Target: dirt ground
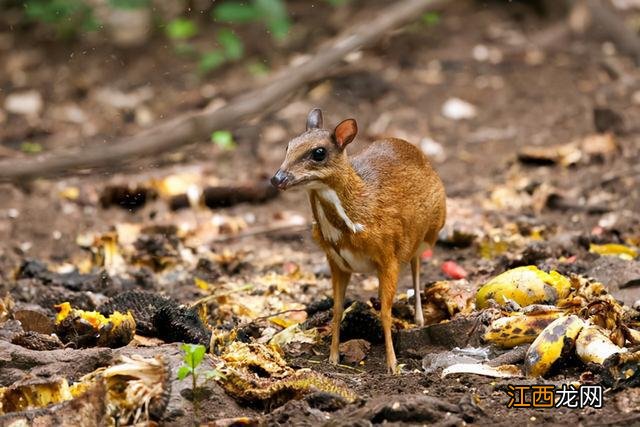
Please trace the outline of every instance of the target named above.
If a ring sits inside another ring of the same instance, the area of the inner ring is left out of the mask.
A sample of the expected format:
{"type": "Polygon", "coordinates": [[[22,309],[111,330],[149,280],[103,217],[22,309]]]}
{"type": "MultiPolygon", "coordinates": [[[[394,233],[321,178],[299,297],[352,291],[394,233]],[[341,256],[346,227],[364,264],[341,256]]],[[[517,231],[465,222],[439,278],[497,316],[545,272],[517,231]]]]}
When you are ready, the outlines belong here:
{"type": "MultiPolygon", "coordinates": [[[[206,223],[212,215],[243,219],[251,230],[284,218],[311,218],[304,193],[288,191],[263,204],[241,204],[226,208],[170,211],[162,197],[134,210],[103,206],[97,201],[109,185],[143,183],[187,171],[225,184],[264,179],[273,173],[283,159],[286,140],[303,130],[307,111],[320,106],[330,126],[349,116],[358,119],[360,133],[350,152],[356,152],[378,136],[393,135],[434,150],[433,162],[447,189],[449,216],[439,243],[430,259],[423,260],[422,283],[449,279],[441,269],[443,261],[454,261],[468,272],[467,280],[475,288],[505,269],[526,264],[594,277],[608,286],[612,294],[630,306],[640,299],[640,290],[628,284],[640,277],[640,262],[589,254],[588,243],[640,243],[640,180],[637,124],[640,118],[640,73],[630,60],[602,41],[573,35],[537,49],[528,42],[558,22],[555,16],[535,13],[518,3],[508,7],[498,2],[455,2],[442,10],[437,25],[413,24],[335,68],[329,79],[322,79],[259,117],[232,129],[238,148],[228,152],[211,143],[194,144],[181,151],[114,165],[114,171],[94,171],[21,185],[0,184],[0,291],[9,293],[17,303],[49,309],[62,296],[82,301],[86,290],[47,290],[15,279],[15,270],[26,259],[41,259],[53,265],[78,264],[89,255],[78,244],[78,236],[93,232],[105,232],[122,223],[153,225],[206,223]],[[621,118],[625,128],[614,127],[615,149],[585,155],[570,167],[548,161],[522,162],[517,155],[525,148],[546,147],[582,140],[599,132],[593,109],[608,109],[621,118]],[[461,98],[477,108],[474,117],[457,121],[442,115],[442,105],[451,98],[461,98]],[[460,244],[451,237],[456,229],[476,235],[471,244],[460,244]],[[501,250],[492,251],[491,240],[507,242],[501,250]],[[78,189],[80,197],[65,197],[68,188],[78,189]]],[[[37,89],[44,98],[44,112],[37,118],[0,114],[0,157],[29,155],[19,151],[23,141],[37,142],[46,150],[71,146],[77,141],[105,144],[174,115],[215,102],[225,102],[248,87],[247,63],[264,57],[274,70],[333,34],[349,19],[368,7],[379,8],[386,2],[353,2],[341,10],[322,5],[312,16],[302,2],[292,2],[296,21],[319,22],[318,13],[328,25],[296,35],[287,45],[273,51],[258,37],[248,45],[249,59],[208,77],[197,77],[190,61],[167,53],[171,47],[159,36],[141,50],[125,51],[79,42],[63,47],[27,37],[10,37],[6,27],[0,33],[8,43],[0,45],[0,101],[15,88],[37,89]],[[152,94],[129,109],[117,108],[102,99],[106,90],[152,94]],[[80,121],[67,118],[76,108],[82,112],[80,121]]],[[[385,373],[383,345],[374,343],[363,366],[335,368],[327,363],[328,339],[312,351],[286,359],[292,366],[309,368],[346,383],[360,398],[357,402],[333,411],[319,409],[307,400],[292,400],[279,407],[263,409],[236,402],[214,383],[202,404],[203,422],[244,416],[266,425],[364,425],[382,423],[459,425],[566,424],[581,425],[620,425],[640,422],[638,389],[606,390],[602,409],[508,409],[507,384],[532,384],[531,380],[488,378],[470,374],[441,377],[439,372],[423,373],[421,359],[427,351],[399,353],[405,371],[396,377],[385,373]],[[417,418],[366,413],[378,403],[413,401],[425,408],[417,418]],[[456,405],[454,413],[436,402],[456,405]]],[[[242,284],[269,273],[286,274],[293,266],[304,274],[281,293],[286,305],[268,305],[260,315],[308,304],[332,294],[323,253],[313,244],[307,227],[226,239],[223,231],[202,232],[203,245],[213,253],[242,253],[242,266],[219,273],[214,281],[242,284]]],[[[151,286],[185,304],[207,295],[188,280],[152,274],[151,286]]],[[[575,381],[587,369],[578,362],[565,366],[538,384],[559,384],[575,381]]],[[[377,294],[368,277],[356,275],[347,292],[350,299],[367,301],[377,294]]],[[[190,403],[183,399],[161,424],[185,425],[191,417],[190,403]]],[[[399,285],[399,294],[411,289],[409,274],[405,271],[399,285]]],[[[428,349],[431,353],[448,351],[446,344],[428,349]]],[[[111,296],[119,290],[103,289],[103,295],[111,296]]]]}

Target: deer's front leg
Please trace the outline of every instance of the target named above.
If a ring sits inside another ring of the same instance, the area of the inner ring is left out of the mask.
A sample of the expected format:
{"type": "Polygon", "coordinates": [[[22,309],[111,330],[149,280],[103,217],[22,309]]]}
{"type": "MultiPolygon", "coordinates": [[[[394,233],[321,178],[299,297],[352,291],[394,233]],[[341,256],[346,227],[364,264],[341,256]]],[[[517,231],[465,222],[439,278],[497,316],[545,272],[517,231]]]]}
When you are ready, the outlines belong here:
{"type": "Polygon", "coordinates": [[[344,301],[346,289],[352,273],[342,271],[334,262],[329,259],[329,263],[331,271],[334,304],[333,309],[332,332],[332,337],[329,361],[333,364],[338,364],[339,360],[340,326],[344,309],[344,301]]]}

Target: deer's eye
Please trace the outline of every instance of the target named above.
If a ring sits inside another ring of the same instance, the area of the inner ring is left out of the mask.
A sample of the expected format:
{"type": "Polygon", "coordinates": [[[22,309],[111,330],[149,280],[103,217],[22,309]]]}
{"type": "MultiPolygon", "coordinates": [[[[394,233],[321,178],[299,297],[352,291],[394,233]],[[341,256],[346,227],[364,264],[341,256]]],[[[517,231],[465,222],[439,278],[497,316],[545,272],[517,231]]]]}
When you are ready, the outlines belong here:
{"type": "Polygon", "coordinates": [[[314,149],[311,151],[311,159],[316,162],[320,162],[324,160],[326,157],[326,149],[323,147],[319,147],[314,149]]]}

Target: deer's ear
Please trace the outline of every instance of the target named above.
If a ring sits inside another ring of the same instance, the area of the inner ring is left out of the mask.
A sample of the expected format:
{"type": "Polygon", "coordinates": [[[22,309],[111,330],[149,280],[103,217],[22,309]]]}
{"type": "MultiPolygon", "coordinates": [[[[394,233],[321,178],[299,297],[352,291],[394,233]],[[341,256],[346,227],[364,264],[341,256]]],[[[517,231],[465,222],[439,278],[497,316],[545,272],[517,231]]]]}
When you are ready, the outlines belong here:
{"type": "Polygon", "coordinates": [[[357,122],[353,119],[346,119],[337,125],[334,131],[334,137],[337,144],[339,148],[343,149],[356,137],[358,129],[357,128],[357,122]]]}
{"type": "Polygon", "coordinates": [[[306,127],[307,131],[314,129],[319,129],[323,127],[323,120],[322,111],[317,108],[310,111],[308,115],[307,120],[306,127]]]}

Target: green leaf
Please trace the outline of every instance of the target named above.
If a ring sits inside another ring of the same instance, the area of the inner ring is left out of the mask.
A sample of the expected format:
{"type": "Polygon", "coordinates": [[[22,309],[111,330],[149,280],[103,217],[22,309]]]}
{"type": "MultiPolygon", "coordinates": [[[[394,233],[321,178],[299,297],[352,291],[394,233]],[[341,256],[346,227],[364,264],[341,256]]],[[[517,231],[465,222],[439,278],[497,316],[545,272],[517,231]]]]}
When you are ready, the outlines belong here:
{"type": "Polygon", "coordinates": [[[422,21],[428,26],[433,26],[437,25],[440,21],[440,14],[437,12],[428,12],[422,15],[422,21]]]}
{"type": "Polygon", "coordinates": [[[190,345],[191,344],[184,343],[182,344],[181,344],[180,348],[183,352],[183,359],[186,363],[188,360],[188,358],[191,353],[192,353],[192,349],[190,345]]]}
{"type": "Polygon", "coordinates": [[[192,349],[193,349],[191,354],[192,360],[192,365],[191,365],[194,369],[200,365],[203,359],[206,352],[206,350],[205,346],[199,344],[193,345],[192,343],[192,349]]]}
{"type": "Polygon", "coordinates": [[[347,4],[351,0],[327,0],[331,5],[335,7],[339,7],[347,4]]]}
{"type": "Polygon", "coordinates": [[[109,0],[108,2],[111,7],[115,9],[139,9],[146,8],[150,6],[150,0],[109,0]]]}
{"type": "Polygon", "coordinates": [[[232,60],[237,60],[243,57],[244,51],[244,47],[243,43],[231,30],[227,29],[221,29],[218,34],[217,39],[224,51],[226,58],[232,60]]]}
{"type": "Polygon", "coordinates": [[[233,150],[236,145],[231,132],[224,130],[214,131],[211,136],[212,142],[224,150],[233,150]]]}
{"type": "Polygon", "coordinates": [[[225,55],[222,51],[218,50],[214,50],[204,54],[202,56],[200,59],[199,68],[201,72],[206,73],[211,71],[219,67],[225,63],[227,59],[225,55]]]}
{"type": "Polygon", "coordinates": [[[173,20],[167,25],[166,30],[167,35],[172,39],[177,40],[184,40],[189,39],[193,37],[198,33],[198,29],[195,23],[188,19],[178,18],[173,20]]]}
{"type": "Polygon", "coordinates": [[[214,19],[231,23],[242,23],[254,21],[260,19],[260,13],[258,9],[252,5],[245,4],[244,2],[228,2],[218,5],[213,11],[213,15],[214,19]]]}
{"type": "Polygon", "coordinates": [[[290,24],[288,20],[274,20],[268,24],[274,38],[279,40],[283,40],[288,35],[290,24]]]}
{"type": "Polygon", "coordinates": [[[177,372],[177,376],[178,380],[184,380],[187,376],[193,372],[193,370],[188,366],[184,365],[180,367],[177,372]]]}
{"type": "Polygon", "coordinates": [[[82,30],[87,31],[91,31],[97,29],[97,21],[93,13],[93,9],[88,3],[75,0],[30,0],[24,3],[25,14],[28,19],[32,21],[37,21],[51,25],[55,27],[60,37],[64,38],[72,36],[82,30]]]}
{"type": "Polygon", "coordinates": [[[24,153],[35,154],[39,153],[43,151],[43,147],[38,143],[31,142],[25,141],[20,146],[20,150],[24,152],[24,153]]]}
{"type": "Polygon", "coordinates": [[[56,23],[71,18],[72,15],[79,12],[82,7],[82,4],[67,0],[32,0],[25,3],[25,11],[28,17],[37,20],[50,23],[56,23]]]}
{"type": "Polygon", "coordinates": [[[184,353],[183,359],[186,365],[194,369],[199,365],[203,357],[206,350],[205,347],[199,344],[190,344],[184,343],[180,346],[184,353]]]}
{"type": "Polygon", "coordinates": [[[285,4],[283,0],[254,0],[255,5],[271,32],[273,37],[276,39],[284,39],[288,34],[290,26],[290,22],[285,4]]]}

